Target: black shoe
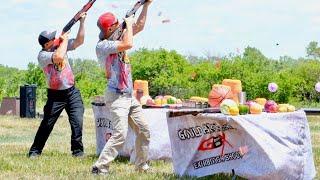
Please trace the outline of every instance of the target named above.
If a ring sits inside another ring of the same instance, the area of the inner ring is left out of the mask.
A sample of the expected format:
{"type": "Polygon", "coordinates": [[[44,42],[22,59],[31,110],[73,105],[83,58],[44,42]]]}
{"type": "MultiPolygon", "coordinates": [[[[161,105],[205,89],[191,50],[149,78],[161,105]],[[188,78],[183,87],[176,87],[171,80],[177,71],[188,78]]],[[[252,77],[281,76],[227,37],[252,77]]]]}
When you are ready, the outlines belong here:
{"type": "Polygon", "coordinates": [[[41,155],[39,153],[33,152],[29,152],[28,157],[31,159],[35,159],[39,157],[41,155]]]}
{"type": "Polygon", "coordinates": [[[74,151],[72,154],[73,157],[81,158],[84,157],[84,152],[82,151],[74,151]]]}
{"type": "Polygon", "coordinates": [[[99,169],[97,168],[99,167],[93,166],[91,172],[93,175],[108,175],[108,171],[107,170],[103,172],[99,169]]]}

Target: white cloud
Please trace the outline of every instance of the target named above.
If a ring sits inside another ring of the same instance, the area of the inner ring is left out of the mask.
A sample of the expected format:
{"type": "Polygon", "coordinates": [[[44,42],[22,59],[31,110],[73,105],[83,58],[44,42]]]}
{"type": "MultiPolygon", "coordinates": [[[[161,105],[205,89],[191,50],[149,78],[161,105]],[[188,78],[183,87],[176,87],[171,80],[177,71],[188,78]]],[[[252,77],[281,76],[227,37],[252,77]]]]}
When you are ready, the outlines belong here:
{"type": "Polygon", "coordinates": [[[54,8],[57,9],[66,9],[64,10],[69,9],[74,9],[70,6],[72,5],[66,1],[62,0],[53,0],[55,1],[50,1],[49,4],[48,3],[50,9],[54,8]]]}
{"type": "Polygon", "coordinates": [[[319,26],[320,24],[320,16],[315,16],[311,18],[311,23],[312,21],[313,25],[319,26]]]}
{"type": "Polygon", "coordinates": [[[32,0],[12,0],[12,3],[15,4],[20,4],[29,2],[32,0]]]}

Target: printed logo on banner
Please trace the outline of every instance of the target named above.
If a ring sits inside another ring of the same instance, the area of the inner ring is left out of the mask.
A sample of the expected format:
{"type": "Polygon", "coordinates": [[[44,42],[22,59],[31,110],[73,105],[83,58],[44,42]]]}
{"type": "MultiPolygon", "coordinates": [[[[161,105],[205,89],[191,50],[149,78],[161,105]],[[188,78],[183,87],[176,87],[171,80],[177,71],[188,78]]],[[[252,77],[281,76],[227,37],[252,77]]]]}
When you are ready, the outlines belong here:
{"type": "Polygon", "coordinates": [[[226,136],[224,132],[222,132],[221,135],[215,136],[210,137],[210,138],[203,141],[201,143],[198,148],[199,151],[206,151],[221,147],[222,147],[221,154],[222,156],[224,153],[224,148],[225,144],[227,144],[232,148],[234,147],[227,141],[226,136]]]}
{"type": "Polygon", "coordinates": [[[233,152],[225,154],[212,157],[211,157],[194,162],[193,161],[193,165],[194,169],[197,169],[221,163],[234,160],[241,159],[243,158],[243,154],[239,151],[234,151],[236,152],[233,152]]]}
{"type": "Polygon", "coordinates": [[[112,134],[113,133],[107,132],[105,134],[105,139],[107,143],[110,138],[111,138],[112,134]]]}
{"type": "Polygon", "coordinates": [[[97,127],[100,128],[102,127],[105,128],[113,129],[111,122],[112,121],[106,118],[97,118],[97,127]]]}
{"type": "Polygon", "coordinates": [[[189,128],[179,129],[177,133],[180,140],[187,140],[193,138],[197,138],[207,134],[213,134],[221,132],[224,132],[232,129],[236,129],[231,126],[232,125],[227,124],[221,125],[214,123],[207,123],[200,126],[191,127],[189,128]]]}
{"type": "Polygon", "coordinates": [[[243,147],[239,147],[239,150],[232,152],[215,156],[200,160],[193,162],[193,168],[196,169],[197,169],[209,166],[216,164],[217,164],[234,160],[241,159],[245,156],[244,155],[248,152],[248,147],[246,146],[241,146],[243,147]]]}
{"type": "Polygon", "coordinates": [[[197,169],[212,165],[235,160],[242,159],[244,155],[248,152],[247,146],[236,148],[238,150],[231,152],[225,154],[224,149],[226,145],[234,149],[234,146],[228,142],[225,132],[231,130],[237,130],[228,123],[222,125],[215,123],[205,123],[197,126],[180,129],[177,132],[178,138],[183,141],[195,138],[201,138],[202,136],[209,135],[209,138],[207,138],[201,142],[197,149],[199,151],[208,151],[216,149],[221,147],[221,154],[196,161],[192,163],[194,169],[197,169]]]}
{"type": "Polygon", "coordinates": [[[198,151],[207,151],[222,147],[221,148],[221,152],[220,155],[200,160],[193,162],[193,165],[194,169],[197,169],[221,163],[235,160],[240,159],[242,159],[244,155],[248,152],[248,148],[247,146],[239,147],[239,150],[225,154],[224,152],[224,148],[227,143],[232,149],[233,147],[227,140],[226,135],[223,131],[222,133],[216,136],[213,136],[208,139],[203,140],[200,144],[198,148],[198,151]]]}

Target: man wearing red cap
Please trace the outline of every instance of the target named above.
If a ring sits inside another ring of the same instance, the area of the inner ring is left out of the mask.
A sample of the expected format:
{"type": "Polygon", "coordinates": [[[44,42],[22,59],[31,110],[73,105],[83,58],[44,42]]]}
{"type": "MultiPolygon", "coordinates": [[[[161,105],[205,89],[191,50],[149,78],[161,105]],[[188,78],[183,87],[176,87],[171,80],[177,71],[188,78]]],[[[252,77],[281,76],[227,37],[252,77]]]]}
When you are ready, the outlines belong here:
{"type": "Polygon", "coordinates": [[[150,138],[150,133],[148,125],[143,117],[141,104],[132,96],[133,89],[130,63],[125,52],[133,47],[133,36],[143,30],[146,20],[148,8],[152,0],[150,0],[145,3],[136,23],[134,23],[133,16],[125,19],[127,29],[124,31],[120,40],[110,40],[110,37],[120,25],[118,19],[110,12],[102,14],[99,18],[97,24],[101,31],[99,36],[100,40],[97,44],[96,49],[96,53],[99,60],[104,66],[108,83],[105,95],[107,107],[110,109],[112,118],[113,134],[107,142],[98,159],[92,168],[92,174],[107,174],[111,163],[116,157],[123,146],[127,135],[128,125],[129,124],[136,134],[135,149],[136,156],[135,163],[135,169],[140,172],[146,172],[149,168],[147,163],[148,155],[148,150],[150,138]]]}

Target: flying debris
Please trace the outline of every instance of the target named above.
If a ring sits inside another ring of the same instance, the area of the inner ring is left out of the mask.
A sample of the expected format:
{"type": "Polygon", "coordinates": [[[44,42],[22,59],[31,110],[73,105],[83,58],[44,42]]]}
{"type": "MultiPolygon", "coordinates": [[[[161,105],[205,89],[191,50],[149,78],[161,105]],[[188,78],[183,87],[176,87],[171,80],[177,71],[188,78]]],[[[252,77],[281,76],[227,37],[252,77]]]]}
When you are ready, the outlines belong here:
{"type": "Polygon", "coordinates": [[[114,8],[118,8],[118,6],[114,4],[111,4],[111,7],[114,8]]]}
{"type": "Polygon", "coordinates": [[[161,21],[163,22],[161,23],[170,23],[170,19],[165,19],[161,21]]]}

